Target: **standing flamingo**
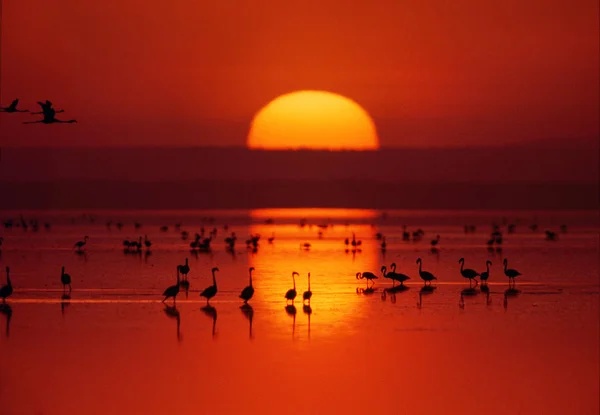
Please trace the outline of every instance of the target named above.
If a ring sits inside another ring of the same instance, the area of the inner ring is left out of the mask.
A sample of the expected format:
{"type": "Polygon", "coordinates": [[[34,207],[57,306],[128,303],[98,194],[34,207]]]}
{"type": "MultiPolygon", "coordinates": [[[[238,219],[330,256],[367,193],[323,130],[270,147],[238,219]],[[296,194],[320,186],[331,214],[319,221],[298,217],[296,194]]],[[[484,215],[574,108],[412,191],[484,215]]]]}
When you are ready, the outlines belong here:
{"type": "Polygon", "coordinates": [[[69,287],[69,294],[71,291],[71,277],[69,274],[65,273],[65,268],[63,265],[61,272],[61,282],[63,285],[63,293],[65,290],[66,285],[70,286],[69,287]]]}
{"type": "Polygon", "coordinates": [[[10,269],[7,265],[6,270],[6,274],[7,284],[1,287],[0,290],[0,297],[2,297],[3,301],[4,304],[5,302],[7,297],[9,297],[13,292],[13,287],[10,278],[10,269]]]}
{"type": "Polygon", "coordinates": [[[144,237],[144,245],[145,245],[147,250],[151,249],[152,243],[148,238],[146,234],[144,237]]]}
{"type": "Polygon", "coordinates": [[[89,237],[86,235],[82,241],[81,240],[76,242],[73,247],[80,251],[87,243],[89,237]]]}
{"type": "Polygon", "coordinates": [[[433,280],[437,280],[437,278],[431,273],[426,271],[422,271],[422,262],[421,258],[418,258],[416,262],[419,266],[419,273],[420,277],[424,280],[424,284],[427,285],[427,283],[431,284],[432,279],[433,280]]]}
{"type": "Polygon", "coordinates": [[[483,283],[487,283],[487,281],[489,278],[489,273],[490,267],[492,264],[493,263],[489,260],[487,260],[486,263],[486,271],[485,271],[480,274],[480,278],[482,282],[483,283]]]}
{"type": "Polygon", "coordinates": [[[378,277],[374,274],[370,272],[359,272],[357,273],[356,274],[356,279],[366,279],[367,281],[367,290],[369,287],[369,282],[370,280],[374,286],[374,279],[378,279],[378,277]]]}
{"type": "Polygon", "coordinates": [[[390,266],[391,271],[390,274],[393,274],[389,277],[396,281],[400,282],[400,285],[403,286],[403,282],[404,282],[410,279],[410,277],[404,274],[396,272],[396,264],[393,262],[390,266]]]}
{"type": "Polygon", "coordinates": [[[252,279],[252,273],[255,269],[254,267],[250,267],[249,270],[249,285],[243,289],[239,297],[244,300],[244,304],[247,304],[249,300],[253,297],[254,291],[254,289],[252,279]]]}
{"type": "Polygon", "coordinates": [[[308,274],[308,290],[303,293],[303,303],[308,300],[309,304],[312,296],[312,292],[310,288],[310,271],[308,274]]]}
{"type": "Polygon", "coordinates": [[[512,283],[513,287],[515,283],[514,278],[518,276],[523,275],[520,272],[514,269],[509,269],[507,268],[508,264],[508,260],[505,258],[503,262],[504,266],[504,271],[505,275],[509,278],[509,286],[510,286],[512,281],[512,283]]]}
{"type": "Polygon", "coordinates": [[[464,258],[460,258],[458,262],[461,266],[460,271],[462,276],[465,278],[469,279],[470,285],[471,286],[473,280],[475,280],[475,283],[478,284],[477,280],[475,278],[480,275],[475,270],[471,269],[464,269],[464,262],[465,262],[464,258]]]}
{"type": "Polygon", "coordinates": [[[438,244],[440,239],[440,235],[438,235],[437,234],[436,239],[431,240],[431,245],[432,247],[436,247],[438,244]]]}
{"type": "Polygon", "coordinates": [[[293,282],[293,288],[288,290],[285,295],[286,300],[286,304],[291,300],[293,305],[293,303],[295,298],[297,294],[296,290],[295,277],[297,274],[299,277],[299,273],[294,271],[292,274],[293,282]]]}
{"type": "Polygon", "coordinates": [[[200,294],[201,297],[205,297],[207,300],[207,307],[209,304],[209,300],[216,295],[218,291],[217,288],[216,278],[215,273],[220,270],[216,267],[215,267],[210,271],[212,272],[213,284],[202,291],[200,294]]]}
{"type": "Polygon", "coordinates": [[[162,300],[163,304],[169,297],[173,297],[173,301],[175,305],[176,301],[176,296],[177,296],[179,292],[180,278],[179,272],[179,268],[177,268],[177,281],[176,285],[173,285],[167,288],[162,294],[166,297],[162,300]]]}
{"type": "Polygon", "coordinates": [[[190,270],[189,264],[188,262],[188,258],[186,257],[184,265],[178,265],[178,267],[179,271],[184,278],[184,280],[187,280],[187,276],[190,270]]]}

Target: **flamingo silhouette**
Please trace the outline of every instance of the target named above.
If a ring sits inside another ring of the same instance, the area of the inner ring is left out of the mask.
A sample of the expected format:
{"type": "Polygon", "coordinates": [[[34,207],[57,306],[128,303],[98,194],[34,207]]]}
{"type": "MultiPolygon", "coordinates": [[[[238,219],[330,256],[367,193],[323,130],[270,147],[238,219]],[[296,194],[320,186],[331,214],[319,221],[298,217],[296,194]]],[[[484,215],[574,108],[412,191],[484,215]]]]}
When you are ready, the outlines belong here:
{"type": "Polygon", "coordinates": [[[303,303],[308,300],[309,305],[312,296],[312,292],[310,288],[310,271],[308,274],[308,290],[303,293],[303,303]]]}
{"type": "Polygon", "coordinates": [[[374,284],[374,279],[378,279],[378,277],[374,274],[370,272],[359,272],[357,273],[356,274],[356,279],[366,279],[367,281],[367,290],[369,287],[369,281],[373,282],[372,283],[372,287],[374,284]]]}
{"type": "Polygon", "coordinates": [[[514,278],[518,276],[523,275],[520,272],[514,269],[509,269],[507,268],[508,264],[508,261],[506,257],[503,262],[504,266],[504,271],[505,275],[509,278],[509,286],[510,286],[512,281],[512,283],[513,287],[515,283],[514,278]]]}
{"type": "Polygon", "coordinates": [[[480,275],[480,279],[482,283],[483,284],[487,284],[487,280],[489,279],[489,273],[490,267],[492,264],[492,262],[488,260],[486,262],[486,271],[482,272],[480,275]]]}
{"type": "Polygon", "coordinates": [[[422,262],[421,258],[418,258],[416,262],[419,266],[419,273],[420,277],[424,280],[424,284],[427,285],[428,281],[430,286],[432,280],[437,280],[437,278],[431,273],[426,271],[422,271],[422,262]]]}
{"type": "Polygon", "coordinates": [[[218,269],[220,268],[215,267],[210,271],[212,272],[213,284],[202,291],[200,294],[201,297],[205,297],[207,300],[207,306],[208,308],[209,304],[210,299],[216,295],[218,291],[217,288],[216,278],[215,273],[220,270],[218,269]]]}
{"type": "Polygon", "coordinates": [[[0,290],[0,297],[2,297],[4,303],[6,302],[6,298],[10,296],[13,292],[13,287],[10,278],[10,269],[7,265],[6,270],[6,276],[7,284],[1,287],[0,290]]]}
{"type": "Polygon", "coordinates": [[[178,265],[179,272],[184,278],[184,280],[187,280],[187,276],[190,270],[189,264],[188,262],[188,258],[186,257],[184,265],[178,265]]]}
{"type": "Polygon", "coordinates": [[[465,262],[464,258],[460,258],[458,262],[461,266],[460,271],[462,276],[465,278],[469,279],[470,287],[471,285],[473,280],[475,280],[476,284],[478,283],[476,279],[475,278],[480,275],[475,270],[471,269],[464,269],[464,262],[465,262]]]}
{"type": "Polygon", "coordinates": [[[285,295],[284,298],[286,298],[286,306],[288,302],[288,301],[292,300],[292,305],[297,294],[296,290],[295,277],[297,274],[299,277],[299,273],[294,271],[292,274],[293,282],[293,288],[288,290],[285,295]]]}
{"type": "Polygon", "coordinates": [[[75,248],[79,251],[86,245],[89,238],[87,235],[85,237],[84,235],[84,240],[80,241],[78,241],[74,244],[74,248],[75,248]]]}
{"type": "Polygon", "coordinates": [[[23,124],[29,124],[42,123],[46,124],[59,123],[77,123],[77,120],[73,119],[69,120],[60,120],[54,117],[56,113],[64,112],[64,110],[56,110],[52,107],[52,103],[49,101],[47,99],[45,103],[39,102],[38,103],[42,108],[42,112],[33,112],[30,114],[43,114],[43,118],[42,120],[23,122],[23,124]]]}
{"type": "Polygon", "coordinates": [[[177,267],[177,283],[167,288],[162,294],[166,297],[162,300],[163,304],[169,297],[173,297],[173,302],[175,305],[176,301],[176,296],[178,295],[179,291],[180,279],[179,270],[177,267]]]}
{"type": "Polygon", "coordinates": [[[69,274],[65,273],[65,268],[63,265],[61,272],[61,282],[63,285],[63,293],[65,290],[66,285],[70,286],[69,287],[69,294],[71,291],[71,277],[69,274]]]}
{"type": "Polygon", "coordinates": [[[249,270],[249,285],[243,289],[239,297],[244,300],[244,304],[247,304],[248,302],[253,296],[255,290],[254,289],[252,279],[252,273],[255,269],[254,267],[250,267],[249,270]]]}
{"type": "Polygon", "coordinates": [[[21,110],[17,109],[17,106],[19,102],[19,98],[13,100],[9,106],[5,107],[0,107],[0,112],[14,113],[19,112],[29,112],[29,110],[25,109],[26,110],[21,110]]]}
{"type": "Polygon", "coordinates": [[[440,239],[440,235],[438,235],[437,234],[436,239],[431,240],[431,243],[430,243],[432,247],[436,247],[438,244],[440,239]]]}

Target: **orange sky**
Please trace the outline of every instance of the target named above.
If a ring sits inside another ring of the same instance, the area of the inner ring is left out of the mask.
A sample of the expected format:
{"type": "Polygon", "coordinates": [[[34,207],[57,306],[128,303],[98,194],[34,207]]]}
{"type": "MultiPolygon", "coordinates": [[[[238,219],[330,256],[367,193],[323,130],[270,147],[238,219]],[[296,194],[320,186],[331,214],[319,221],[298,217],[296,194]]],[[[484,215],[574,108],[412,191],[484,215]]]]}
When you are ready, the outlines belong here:
{"type": "Polygon", "coordinates": [[[17,96],[31,109],[35,101],[48,98],[68,112],[63,115],[81,120],[78,125],[26,126],[19,124],[30,115],[3,115],[0,121],[0,144],[9,145],[244,145],[252,115],[277,95],[300,89],[324,89],[353,98],[375,118],[382,146],[458,145],[557,137],[594,136],[598,134],[599,66],[598,1],[506,0],[498,3],[478,0],[433,1],[405,0],[332,0],[274,1],[120,0],[4,1],[3,25],[2,100],[4,106],[17,96]]]}

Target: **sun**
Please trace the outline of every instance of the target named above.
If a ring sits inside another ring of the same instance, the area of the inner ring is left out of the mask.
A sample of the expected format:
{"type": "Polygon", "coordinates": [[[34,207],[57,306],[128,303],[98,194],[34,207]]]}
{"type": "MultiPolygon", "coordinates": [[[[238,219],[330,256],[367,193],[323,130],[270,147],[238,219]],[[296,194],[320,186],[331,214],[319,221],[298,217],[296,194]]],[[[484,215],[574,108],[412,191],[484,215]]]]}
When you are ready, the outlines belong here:
{"type": "Polygon", "coordinates": [[[252,122],[247,142],[248,147],[254,149],[316,149],[339,150],[373,150],[379,148],[379,142],[374,122],[367,112],[358,104],[352,100],[343,96],[329,92],[305,90],[281,95],[264,106],[255,116],[252,122]]]}

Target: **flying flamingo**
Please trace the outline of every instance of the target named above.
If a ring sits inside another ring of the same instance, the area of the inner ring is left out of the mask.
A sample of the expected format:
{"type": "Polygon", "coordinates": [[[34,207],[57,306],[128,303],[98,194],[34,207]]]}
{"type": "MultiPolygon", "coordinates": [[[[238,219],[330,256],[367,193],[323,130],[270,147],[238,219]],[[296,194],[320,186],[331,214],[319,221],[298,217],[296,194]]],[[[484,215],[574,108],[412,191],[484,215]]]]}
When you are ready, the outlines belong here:
{"type": "Polygon", "coordinates": [[[69,294],[71,291],[71,277],[69,274],[65,273],[65,268],[63,265],[61,272],[61,282],[63,285],[63,293],[65,290],[66,285],[70,286],[69,287],[69,294]]]}
{"type": "Polygon", "coordinates": [[[356,279],[366,279],[367,281],[367,289],[369,285],[369,281],[371,281],[373,284],[374,286],[374,279],[378,279],[378,277],[374,274],[370,272],[360,272],[356,273],[356,279]]]}
{"type": "Polygon", "coordinates": [[[0,107],[0,112],[14,113],[17,112],[29,112],[29,110],[21,110],[17,109],[17,106],[19,102],[19,101],[18,97],[17,99],[14,99],[8,107],[0,107]]]}
{"type": "Polygon", "coordinates": [[[254,267],[250,267],[249,270],[249,285],[243,289],[239,297],[244,300],[244,304],[247,304],[248,302],[253,296],[255,290],[254,289],[252,279],[252,273],[255,269],[254,267]]]}
{"type": "Polygon", "coordinates": [[[179,272],[179,268],[177,268],[177,283],[167,288],[162,294],[166,297],[162,300],[163,304],[169,297],[173,297],[173,301],[175,305],[176,302],[176,296],[178,295],[179,291],[180,279],[179,272]]]}
{"type": "Polygon", "coordinates": [[[74,244],[74,248],[76,248],[80,251],[86,244],[89,238],[87,235],[85,236],[83,241],[79,241],[74,244]]]}
{"type": "Polygon", "coordinates": [[[477,280],[475,278],[480,275],[475,270],[471,269],[464,269],[464,262],[465,262],[464,258],[460,258],[458,262],[461,266],[460,271],[462,276],[465,278],[469,279],[470,285],[471,287],[472,281],[473,280],[475,280],[475,283],[478,284],[477,280]]]}
{"type": "Polygon", "coordinates": [[[210,286],[203,290],[200,294],[201,297],[205,297],[207,300],[207,306],[209,306],[209,300],[216,295],[218,291],[217,288],[216,278],[215,273],[220,270],[216,267],[215,266],[212,270],[213,285],[210,286]]]}
{"type": "Polygon", "coordinates": [[[9,274],[10,273],[10,269],[7,265],[6,270],[6,274],[7,284],[1,287],[0,290],[0,297],[2,297],[3,301],[4,304],[5,302],[7,297],[8,297],[13,293],[13,289],[9,274]]]}
{"type": "Polygon", "coordinates": [[[422,271],[422,262],[421,258],[418,258],[416,262],[419,266],[419,273],[420,277],[424,280],[426,286],[428,281],[430,285],[432,280],[437,280],[437,278],[431,273],[426,271],[422,271]]]}
{"type": "Polygon", "coordinates": [[[70,120],[60,120],[55,118],[55,114],[60,112],[64,112],[64,110],[56,110],[52,107],[52,103],[49,101],[47,99],[45,103],[39,102],[38,103],[42,108],[42,112],[32,112],[32,114],[38,114],[43,113],[43,118],[42,120],[23,122],[23,124],[27,124],[42,123],[46,124],[59,123],[77,123],[77,120],[74,119],[70,120]]]}
{"type": "Polygon", "coordinates": [[[286,298],[286,304],[291,300],[293,305],[293,303],[295,298],[297,294],[296,290],[295,277],[297,274],[299,277],[299,273],[294,271],[292,274],[293,282],[293,288],[288,290],[285,295],[284,298],[286,298]]]}
{"type": "Polygon", "coordinates": [[[518,276],[523,275],[520,272],[514,269],[509,269],[507,268],[508,264],[508,260],[505,258],[503,262],[504,266],[504,271],[505,275],[509,278],[509,286],[510,286],[512,281],[512,283],[513,287],[515,283],[514,278],[518,276]]]}
{"type": "Polygon", "coordinates": [[[303,303],[308,300],[309,304],[312,296],[312,292],[310,288],[310,271],[308,274],[308,290],[303,293],[303,303]]]}
{"type": "Polygon", "coordinates": [[[480,274],[480,278],[482,282],[483,283],[487,283],[487,281],[489,277],[489,270],[492,263],[491,261],[487,260],[486,263],[486,271],[485,271],[480,274]]]}

